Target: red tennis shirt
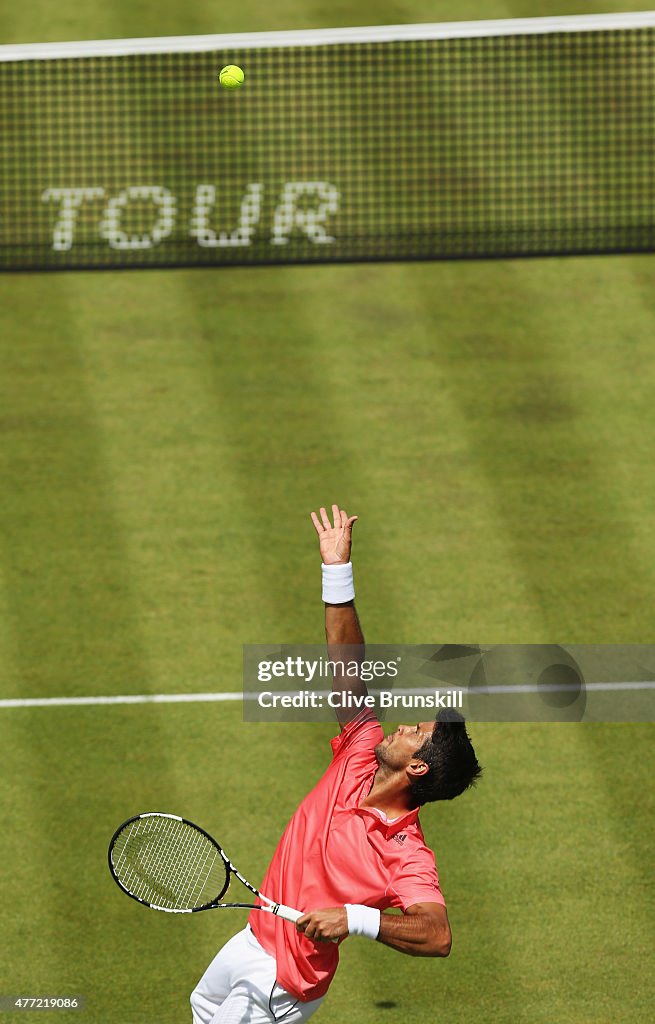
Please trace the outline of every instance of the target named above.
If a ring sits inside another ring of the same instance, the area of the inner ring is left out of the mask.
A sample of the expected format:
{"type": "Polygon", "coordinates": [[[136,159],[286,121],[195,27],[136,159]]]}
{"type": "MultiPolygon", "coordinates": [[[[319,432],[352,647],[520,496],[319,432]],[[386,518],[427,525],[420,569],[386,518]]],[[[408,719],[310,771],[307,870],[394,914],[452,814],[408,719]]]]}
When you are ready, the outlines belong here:
{"type": "MultiPolygon", "coordinates": [[[[373,749],[383,738],[382,728],[372,712],[365,709],[331,741],[333,756],[330,766],[314,789],[303,800],[284,831],[260,889],[269,898],[305,912],[353,903],[384,910],[393,907],[404,910],[418,902],[444,903],[433,854],[425,843],[416,808],[389,824],[372,808],[358,806],[370,791],[378,766],[373,749]]],[[[339,947],[334,943],[313,942],[289,923],[269,914],[252,911],[248,922],[264,950],[277,959],[277,983],[302,1001],[312,1001],[326,992],[338,965],[339,947]]]]}

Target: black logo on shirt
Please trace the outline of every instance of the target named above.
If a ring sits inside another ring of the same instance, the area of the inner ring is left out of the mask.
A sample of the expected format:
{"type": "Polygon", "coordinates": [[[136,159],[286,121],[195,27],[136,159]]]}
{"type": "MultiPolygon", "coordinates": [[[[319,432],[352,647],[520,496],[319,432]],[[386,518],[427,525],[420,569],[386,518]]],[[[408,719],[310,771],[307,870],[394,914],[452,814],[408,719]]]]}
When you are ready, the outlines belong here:
{"type": "Polygon", "coordinates": [[[407,834],[403,833],[396,833],[392,838],[397,844],[402,846],[407,838],[407,834]]]}

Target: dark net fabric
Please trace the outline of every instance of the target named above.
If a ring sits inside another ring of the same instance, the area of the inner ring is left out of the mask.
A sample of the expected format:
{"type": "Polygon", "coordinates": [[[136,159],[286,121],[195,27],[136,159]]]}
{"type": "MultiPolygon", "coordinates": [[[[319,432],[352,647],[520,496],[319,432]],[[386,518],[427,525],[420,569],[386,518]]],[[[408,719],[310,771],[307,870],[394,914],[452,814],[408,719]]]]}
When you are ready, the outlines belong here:
{"type": "Polygon", "coordinates": [[[209,265],[490,257],[653,250],[655,239],[655,28],[329,45],[0,62],[0,267],[5,269],[209,265]],[[245,86],[231,93],[218,87],[218,71],[229,62],[245,70],[245,86]]]}

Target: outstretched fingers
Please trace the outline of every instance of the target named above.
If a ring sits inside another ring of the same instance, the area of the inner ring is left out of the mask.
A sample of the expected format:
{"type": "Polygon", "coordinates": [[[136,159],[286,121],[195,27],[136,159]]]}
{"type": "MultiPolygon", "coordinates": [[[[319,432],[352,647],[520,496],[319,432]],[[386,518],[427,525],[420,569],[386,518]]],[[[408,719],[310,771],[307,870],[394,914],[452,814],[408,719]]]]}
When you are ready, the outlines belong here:
{"type": "Polygon", "coordinates": [[[310,514],[312,521],[316,531],[319,536],[324,532],[324,528],[320,522],[316,513],[312,511],[310,514]]]}
{"type": "Polygon", "coordinates": [[[334,529],[337,530],[341,529],[344,532],[350,533],[353,525],[359,516],[349,516],[344,509],[340,509],[337,504],[332,504],[332,511],[334,526],[330,523],[329,516],[324,506],[319,509],[320,519],[316,513],[312,511],[310,515],[312,522],[317,533],[320,537],[324,532],[334,529]]]}

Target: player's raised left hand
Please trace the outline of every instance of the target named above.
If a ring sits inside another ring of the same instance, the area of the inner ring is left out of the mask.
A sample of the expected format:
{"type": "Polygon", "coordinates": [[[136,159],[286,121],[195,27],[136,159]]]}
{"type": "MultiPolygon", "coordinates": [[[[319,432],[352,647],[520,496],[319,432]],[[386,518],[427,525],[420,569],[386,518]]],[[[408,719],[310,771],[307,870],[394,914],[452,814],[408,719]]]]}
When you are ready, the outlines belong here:
{"type": "Polygon", "coordinates": [[[349,516],[345,510],[339,508],[338,504],[333,504],[332,509],[334,525],[330,523],[329,517],[324,507],[320,507],[320,521],[315,512],[311,512],[311,518],[319,538],[320,552],[324,565],[337,564],[344,564],[350,562],[350,557],[352,538],[352,527],[358,516],[349,516]]]}

